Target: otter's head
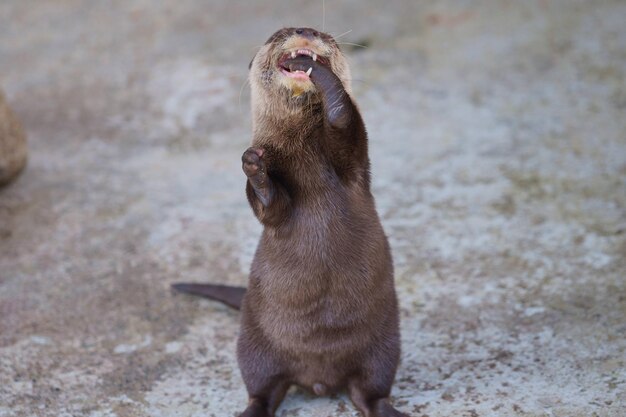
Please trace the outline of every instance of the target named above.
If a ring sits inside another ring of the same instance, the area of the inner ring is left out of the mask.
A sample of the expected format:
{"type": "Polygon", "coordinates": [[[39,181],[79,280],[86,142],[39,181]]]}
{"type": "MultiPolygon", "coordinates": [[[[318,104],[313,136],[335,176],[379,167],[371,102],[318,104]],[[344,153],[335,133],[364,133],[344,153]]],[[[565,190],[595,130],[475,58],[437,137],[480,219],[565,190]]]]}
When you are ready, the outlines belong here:
{"type": "Polygon", "coordinates": [[[294,58],[300,55],[310,56],[320,64],[328,67],[335,73],[342,82],[346,91],[351,93],[350,82],[351,77],[347,61],[334,39],[329,35],[310,28],[283,28],[274,33],[259,50],[250,64],[249,78],[251,89],[253,113],[258,114],[259,112],[286,115],[301,112],[303,106],[321,101],[315,86],[310,79],[307,73],[300,71],[291,72],[284,64],[289,58],[294,58]]]}

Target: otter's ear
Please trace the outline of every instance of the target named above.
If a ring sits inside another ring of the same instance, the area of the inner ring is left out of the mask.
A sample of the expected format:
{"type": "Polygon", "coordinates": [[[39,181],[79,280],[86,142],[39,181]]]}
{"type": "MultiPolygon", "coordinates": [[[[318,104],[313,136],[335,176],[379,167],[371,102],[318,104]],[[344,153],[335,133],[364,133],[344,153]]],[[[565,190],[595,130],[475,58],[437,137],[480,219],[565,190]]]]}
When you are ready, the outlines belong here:
{"type": "Polygon", "coordinates": [[[249,71],[250,70],[253,62],[254,61],[254,57],[253,57],[250,62],[248,66],[249,71]]]}

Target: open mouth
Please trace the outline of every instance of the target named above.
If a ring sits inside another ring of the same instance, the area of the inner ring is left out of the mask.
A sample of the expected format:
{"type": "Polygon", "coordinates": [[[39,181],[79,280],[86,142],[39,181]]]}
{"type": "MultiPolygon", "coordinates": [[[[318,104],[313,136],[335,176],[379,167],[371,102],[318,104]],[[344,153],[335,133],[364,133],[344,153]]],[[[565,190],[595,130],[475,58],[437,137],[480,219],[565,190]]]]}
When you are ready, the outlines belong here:
{"type": "Polygon", "coordinates": [[[314,52],[308,49],[296,49],[298,50],[293,50],[282,55],[278,62],[278,67],[283,74],[288,77],[294,79],[304,81],[309,81],[312,68],[309,68],[308,71],[296,70],[292,71],[286,63],[287,60],[302,56],[310,57],[314,61],[318,62],[324,65],[327,65],[327,60],[323,57],[319,56],[314,52]]]}

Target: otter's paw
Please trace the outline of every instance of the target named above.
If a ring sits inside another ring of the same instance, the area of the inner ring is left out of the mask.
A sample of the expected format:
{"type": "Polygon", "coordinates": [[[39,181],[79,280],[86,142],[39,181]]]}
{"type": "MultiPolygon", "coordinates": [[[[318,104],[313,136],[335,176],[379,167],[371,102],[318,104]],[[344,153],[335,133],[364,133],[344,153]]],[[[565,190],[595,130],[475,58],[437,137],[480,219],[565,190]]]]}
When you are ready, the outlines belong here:
{"type": "Polygon", "coordinates": [[[373,411],[372,416],[377,417],[410,417],[410,416],[397,410],[386,401],[382,402],[379,402],[377,407],[373,411]]]}
{"type": "Polygon", "coordinates": [[[271,413],[264,407],[255,401],[250,404],[243,413],[238,416],[240,417],[273,417],[273,413],[271,413]]]}
{"type": "Polygon", "coordinates": [[[266,170],[265,163],[263,159],[264,151],[262,148],[257,148],[251,147],[246,150],[242,156],[242,168],[246,176],[250,177],[258,175],[266,175],[266,170]]]}

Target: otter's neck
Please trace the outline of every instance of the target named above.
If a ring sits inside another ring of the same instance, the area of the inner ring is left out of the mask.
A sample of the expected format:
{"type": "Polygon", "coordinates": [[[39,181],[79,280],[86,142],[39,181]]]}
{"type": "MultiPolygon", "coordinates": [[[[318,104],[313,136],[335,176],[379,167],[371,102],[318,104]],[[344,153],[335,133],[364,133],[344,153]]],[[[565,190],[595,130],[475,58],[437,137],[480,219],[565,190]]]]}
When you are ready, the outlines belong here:
{"type": "Polygon", "coordinates": [[[324,128],[323,112],[321,103],[311,104],[306,101],[301,104],[289,105],[281,103],[274,103],[263,106],[253,106],[253,128],[255,145],[269,146],[286,151],[301,149],[320,130],[324,128]]]}

